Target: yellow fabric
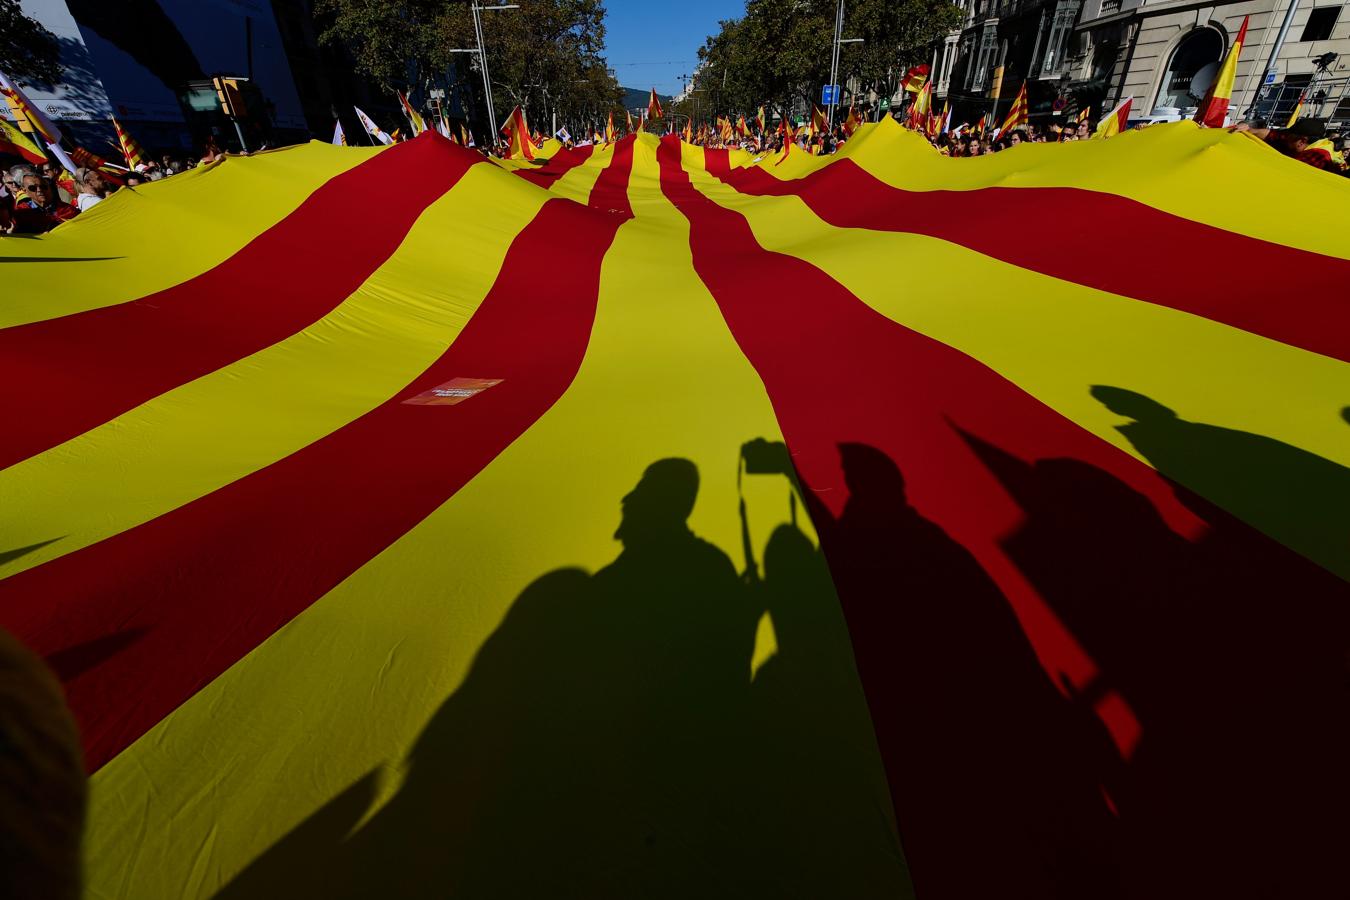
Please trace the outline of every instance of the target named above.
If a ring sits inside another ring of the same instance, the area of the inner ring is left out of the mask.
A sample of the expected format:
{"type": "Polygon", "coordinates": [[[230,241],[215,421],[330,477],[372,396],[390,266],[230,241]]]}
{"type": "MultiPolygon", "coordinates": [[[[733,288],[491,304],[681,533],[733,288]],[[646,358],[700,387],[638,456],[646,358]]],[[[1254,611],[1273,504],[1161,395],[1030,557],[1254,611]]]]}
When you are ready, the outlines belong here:
{"type": "MultiPolygon", "coordinates": [[[[313,856],[316,829],[340,823],[329,843],[354,847],[389,824],[404,785],[425,771],[427,728],[440,727],[532,584],[545,575],[587,576],[615,561],[623,500],[654,460],[689,459],[701,478],[689,527],[746,572],[740,507],[744,503],[752,561],[762,563],[773,530],[793,521],[810,541],[818,538],[781,479],[742,473],[738,454],[745,441],[784,437],[765,388],[695,268],[688,222],[662,192],[655,136],[638,135],[626,195],[632,209],[600,267],[596,316],[579,372],[557,401],[453,496],[186,701],[94,774],[86,854],[92,900],[258,896],[260,882],[277,896],[304,897],[317,869],[349,861],[313,856]]],[[[547,204],[584,203],[626,147],[599,148],[544,191],[513,173],[529,167],[514,159],[476,166],[423,213],[392,257],[321,321],[224,368],[174,388],[62,444],[0,471],[5,551],[62,535],[62,540],[0,564],[0,582],[171,511],[311,444],[388,398],[458,338],[500,273],[511,244],[547,204]]],[[[800,198],[741,195],[706,171],[712,151],[685,146],[680,163],[701,196],[742,215],[762,248],[814,264],[877,313],[973,358],[1074,423],[1147,464],[1088,388],[1121,384],[1173,407],[1187,419],[1261,435],[1350,468],[1342,409],[1350,396],[1346,363],[1211,320],[1057,280],[933,237],[827,225],[800,198]]],[[[860,127],[837,155],[728,153],[733,167],[753,167],[785,183],[848,159],[884,184],[917,192],[1069,187],[1113,193],[1198,223],[1349,260],[1348,186],[1245,137],[1184,122],[1125,134],[1111,141],[1031,146],[978,159],[947,159],[888,117],[860,127]],[[1307,210],[1315,204],[1332,222],[1309,228],[1307,210]]],[[[5,279],[0,328],[117,304],[185,280],[227,258],[327,180],[384,150],[314,144],[212,166],[119,194],[42,239],[0,243],[5,279]]],[[[838,741],[850,765],[796,774],[835,799],[804,824],[765,799],[761,840],[774,864],[761,873],[769,896],[912,896],[913,890],[891,812],[891,796],[855,672],[849,669],[838,741]]],[[[522,862],[503,835],[532,826],[502,809],[502,833],[471,834],[445,852],[476,854],[508,884],[522,862]]],[[[793,649],[770,615],[756,624],[750,684],[793,649]]],[[[1350,578],[1350,554],[1293,545],[1329,570],[1350,578]]],[[[626,845],[595,864],[621,874],[639,853],[626,845]]],[[[584,285],[557,284],[557,303],[575,302],[584,285]]],[[[1121,266],[1160,266],[1117,247],[1121,266]]],[[[768,304],[793,284],[759,286],[768,304]]],[[[447,810],[473,797],[442,796],[447,810]]],[[[378,875],[382,860],[357,858],[378,875]]]]}

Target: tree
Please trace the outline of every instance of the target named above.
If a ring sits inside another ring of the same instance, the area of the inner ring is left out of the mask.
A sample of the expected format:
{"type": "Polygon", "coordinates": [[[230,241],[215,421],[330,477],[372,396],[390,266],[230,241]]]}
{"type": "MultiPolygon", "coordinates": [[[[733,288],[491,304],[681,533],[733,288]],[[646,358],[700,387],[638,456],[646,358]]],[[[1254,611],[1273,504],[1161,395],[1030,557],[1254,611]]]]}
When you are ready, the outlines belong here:
{"type": "MultiPolygon", "coordinates": [[[[520,9],[483,12],[483,30],[497,116],[501,122],[516,104],[538,121],[555,114],[563,121],[596,121],[616,105],[622,92],[602,58],[605,10],[601,0],[517,0],[520,9]]],[[[329,21],[321,40],[346,44],[360,69],[388,90],[410,90],[433,80],[463,80],[476,94],[481,76],[476,55],[466,58],[451,51],[477,47],[469,4],[463,0],[318,0],[316,7],[329,21]]]]}
{"type": "Polygon", "coordinates": [[[0,0],[0,71],[23,83],[36,82],[51,85],[60,79],[62,68],[59,59],[59,47],[56,37],[37,21],[23,14],[17,0],[0,0]]]}
{"type": "MultiPolygon", "coordinates": [[[[722,115],[754,110],[761,102],[785,111],[797,100],[812,101],[818,98],[819,89],[828,79],[836,6],[835,0],[748,0],[743,18],[721,22],[718,33],[710,36],[699,52],[700,66],[694,85],[702,97],[699,111],[722,115]]],[[[960,11],[950,0],[848,0],[843,36],[863,39],[863,43],[842,46],[840,79],[857,76],[864,85],[885,86],[911,65],[931,56],[931,43],[959,25],[960,11]]]]}

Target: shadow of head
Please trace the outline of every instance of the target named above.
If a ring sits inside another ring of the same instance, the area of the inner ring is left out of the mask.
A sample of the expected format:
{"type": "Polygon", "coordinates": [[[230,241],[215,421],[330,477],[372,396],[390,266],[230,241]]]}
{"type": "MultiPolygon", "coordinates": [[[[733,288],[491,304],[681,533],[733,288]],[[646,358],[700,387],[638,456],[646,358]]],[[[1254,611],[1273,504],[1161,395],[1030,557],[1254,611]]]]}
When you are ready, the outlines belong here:
{"type": "Polygon", "coordinates": [[[1124,389],[1105,385],[1093,385],[1090,390],[1092,396],[1112,412],[1141,423],[1160,422],[1177,419],[1176,412],[1144,395],[1124,389]]]}
{"type": "Polygon", "coordinates": [[[1350,424],[1350,406],[1346,406],[1341,411],[1341,415],[1344,421],[1350,424]]]}
{"type": "Polygon", "coordinates": [[[858,501],[873,502],[902,506],[907,504],[905,480],[897,464],[886,454],[875,447],[858,443],[841,443],[839,447],[841,467],[851,503],[858,501]]]}
{"type": "Polygon", "coordinates": [[[685,523],[692,511],[699,488],[699,474],[696,465],[687,459],[667,458],[655,462],[648,466],[638,484],[621,500],[622,518],[614,537],[630,547],[686,530],[685,523]]]}

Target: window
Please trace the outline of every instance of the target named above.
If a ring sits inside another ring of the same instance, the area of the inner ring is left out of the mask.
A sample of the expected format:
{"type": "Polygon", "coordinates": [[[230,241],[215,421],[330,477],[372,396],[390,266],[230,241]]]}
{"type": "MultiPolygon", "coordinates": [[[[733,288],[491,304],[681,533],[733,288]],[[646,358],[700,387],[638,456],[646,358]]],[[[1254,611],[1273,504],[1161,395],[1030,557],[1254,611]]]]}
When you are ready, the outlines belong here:
{"type": "Polygon", "coordinates": [[[1321,7],[1312,9],[1300,39],[1302,42],[1326,40],[1330,38],[1334,27],[1338,20],[1340,7],[1321,7]]]}
{"type": "Polygon", "coordinates": [[[1055,77],[1065,70],[1068,53],[1067,43],[1079,10],[1079,3],[1075,0],[1062,0],[1056,6],[1053,22],[1042,65],[1042,77],[1055,77]]]}
{"type": "Polygon", "coordinates": [[[984,27],[978,57],[974,68],[972,81],[970,86],[972,90],[982,90],[985,85],[997,40],[997,24],[993,22],[987,22],[984,27]]]}

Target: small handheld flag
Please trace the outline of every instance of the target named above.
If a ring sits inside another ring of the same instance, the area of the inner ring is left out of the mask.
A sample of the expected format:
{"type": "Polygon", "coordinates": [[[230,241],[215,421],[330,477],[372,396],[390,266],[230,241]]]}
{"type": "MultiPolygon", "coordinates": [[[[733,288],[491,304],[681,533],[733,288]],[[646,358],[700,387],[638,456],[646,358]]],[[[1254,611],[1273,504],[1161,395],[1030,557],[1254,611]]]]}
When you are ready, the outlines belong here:
{"type": "Polygon", "coordinates": [[[1229,108],[1235,80],[1237,63],[1245,41],[1249,18],[1246,15],[1233,44],[1226,55],[1214,82],[1210,86],[1194,117],[1194,121],[1208,127],[1220,128],[1224,126],[1229,108]]]}
{"type": "Polygon", "coordinates": [[[647,112],[647,116],[648,120],[662,119],[663,113],[657,94],[653,86],[651,90],[647,112]]]}
{"type": "Polygon", "coordinates": [[[347,146],[345,135],[341,122],[337,121],[335,125],[335,129],[331,143],[338,146],[347,146]]]}
{"type": "Polygon", "coordinates": [[[1114,136],[1125,130],[1132,104],[1132,97],[1128,97],[1110,112],[1102,117],[1093,136],[1095,138],[1105,138],[1114,136]]]}

